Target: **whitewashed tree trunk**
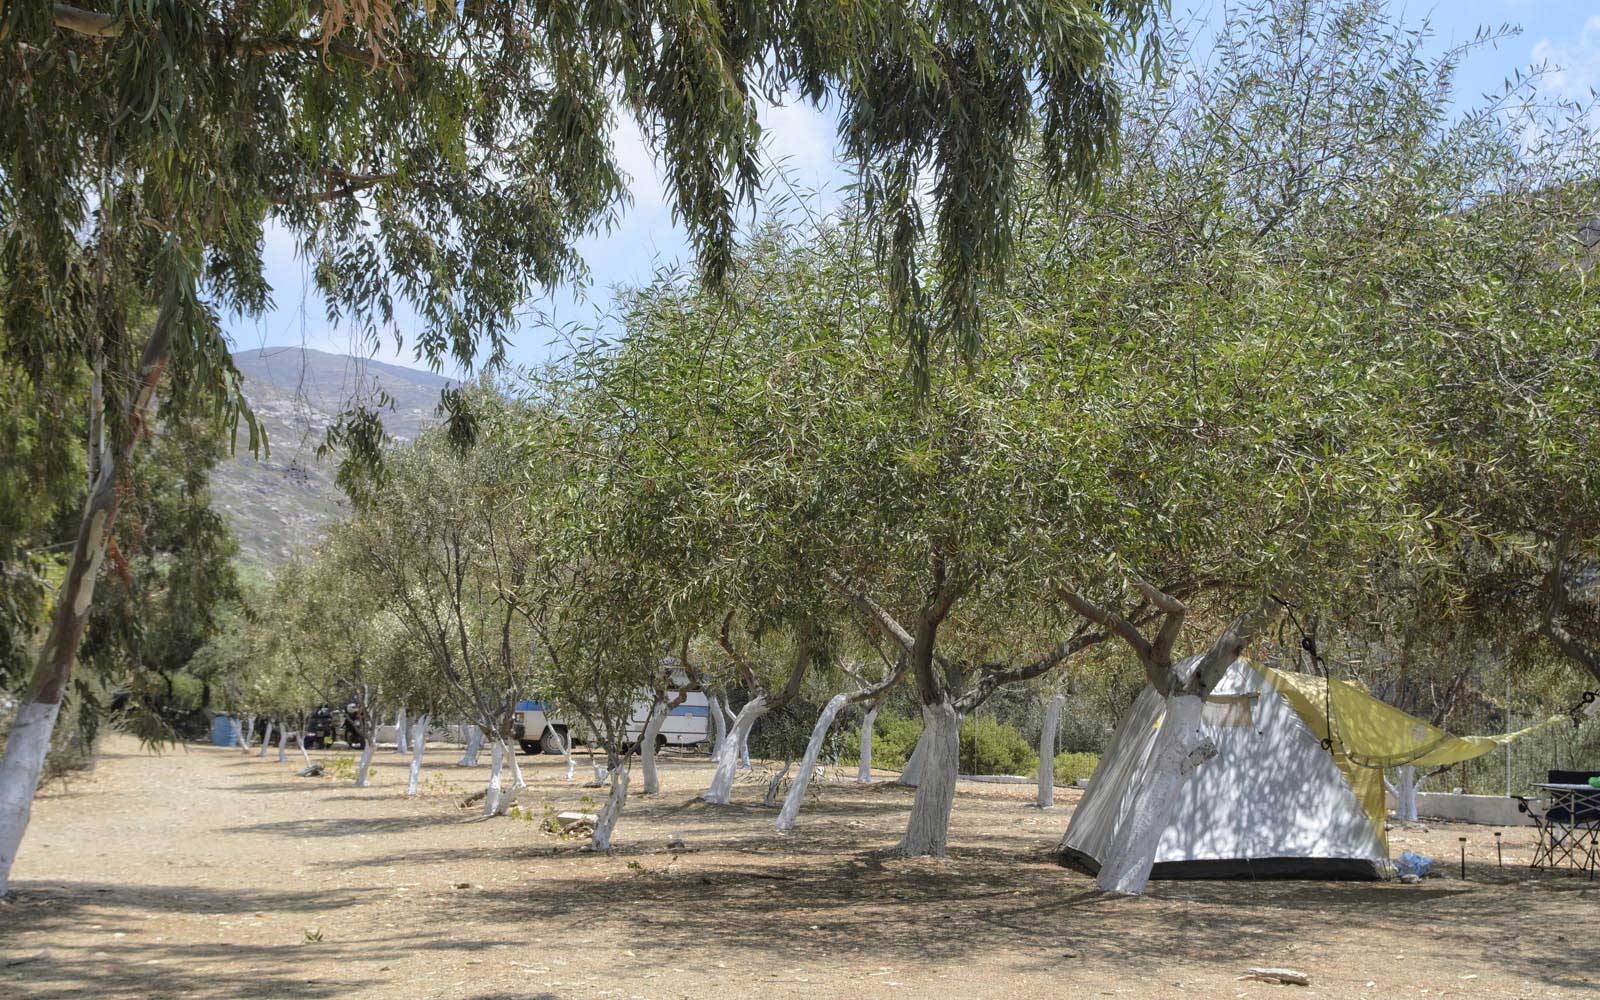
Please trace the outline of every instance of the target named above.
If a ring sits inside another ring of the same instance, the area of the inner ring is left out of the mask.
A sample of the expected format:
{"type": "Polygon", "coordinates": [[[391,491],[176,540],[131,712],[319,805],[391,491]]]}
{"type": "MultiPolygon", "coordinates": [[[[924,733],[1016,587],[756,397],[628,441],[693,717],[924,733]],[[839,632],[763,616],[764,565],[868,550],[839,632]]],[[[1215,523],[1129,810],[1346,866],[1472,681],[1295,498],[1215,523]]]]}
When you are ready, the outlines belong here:
{"type": "Polygon", "coordinates": [[[1118,825],[1096,881],[1101,890],[1130,894],[1142,893],[1146,886],[1161,837],[1168,826],[1184,786],[1197,768],[1217,754],[1217,747],[1206,734],[1202,725],[1203,699],[1195,694],[1168,696],[1164,716],[1155,740],[1145,782],[1136,794],[1128,816],[1118,825]]]}
{"type": "Polygon", "coordinates": [[[475,725],[467,725],[466,730],[466,747],[462,758],[458,761],[456,766],[475,766],[482,746],[484,742],[484,737],[481,728],[475,725]]]}
{"type": "Polygon", "coordinates": [[[893,852],[902,857],[946,856],[949,822],[955,791],[959,760],[960,713],[948,701],[924,706],[925,731],[917,749],[923,753],[915,796],[905,835],[893,852]]]}
{"type": "Polygon", "coordinates": [[[711,785],[701,798],[710,804],[725,805],[730,803],[732,787],[748,735],[755,722],[766,710],[767,701],[764,696],[757,696],[745,705],[736,716],[718,757],[711,785]]]}
{"type": "Polygon", "coordinates": [[[296,733],[297,747],[302,755],[305,766],[309,767],[312,762],[305,746],[304,729],[303,727],[296,733]]]}
{"type": "Polygon", "coordinates": [[[277,762],[282,763],[287,762],[287,750],[288,730],[284,727],[280,727],[279,732],[278,753],[277,762]]]}
{"type": "Polygon", "coordinates": [[[262,742],[257,756],[261,758],[265,758],[272,739],[274,727],[274,721],[269,719],[266,723],[262,742]]]}
{"type": "Polygon", "coordinates": [[[713,694],[708,697],[708,712],[714,728],[714,735],[712,743],[711,754],[713,760],[719,756],[726,737],[726,723],[722,710],[722,706],[717,696],[713,694]]]}
{"type": "Polygon", "coordinates": [[[1395,768],[1394,788],[1396,797],[1396,814],[1398,819],[1414,822],[1418,820],[1418,811],[1417,796],[1422,784],[1426,779],[1418,779],[1415,764],[1408,764],[1395,768]]]}
{"type": "Polygon", "coordinates": [[[837,714],[849,700],[849,696],[842,693],[834,696],[824,707],[811,733],[799,770],[789,790],[776,822],[776,829],[781,832],[791,829],[795,826],[798,814],[815,768],[822,744],[837,714]]]}
{"type": "Polygon", "coordinates": [[[521,770],[517,752],[518,748],[509,741],[503,741],[502,746],[511,766],[512,776],[512,786],[515,791],[527,787],[521,770]]]}
{"type": "Polygon", "coordinates": [[[253,732],[255,717],[252,715],[247,717],[245,724],[240,734],[240,744],[243,752],[248,753],[251,747],[251,741],[253,737],[253,732]]]}
{"type": "Polygon", "coordinates": [[[1044,716],[1039,745],[1038,783],[1036,804],[1039,809],[1053,808],[1054,802],[1054,774],[1053,769],[1056,740],[1064,696],[1057,693],[1049,699],[1044,716]]]}
{"type": "Polygon", "coordinates": [[[563,742],[563,750],[566,766],[566,780],[570,781],[573,780],[575,769],[575,764],[572,752],[572,739],[570,731],[571,730],[559,733],[563,742]]]}
{"type": "Polygon", "coordinates": [[[358,761],[354,783],[355,787],[365,788],[369,786],[369,776],[375,749],[375,733],[369,733],[364,741],[361,753],[358,761]]]}
{"type": "Polygon", "coordinates": [[[502,813],[502,773],[505,751],[505,743],[497,738],[492,745],[490,771],[484,803],[483,815],[488,818],[502,813]]]}
{"type": "Polygon", "coordinates": [[[396,742],[395,749],[397,753],[404,754],[409,752],[407,736],[407,713],[403,707],[397,711],[395,722],[396,734],[395,738],[396,742]]]}
{"type": "Polygon", "coordinates": [[[863,719],[860,735],[859,757],[857,781],[861,783],[870,783],[872,779],[872,739],[877,711],[875,707],[866,712],[863,719]]]}
{"type": "Polygon", "coordinates": [[[407,791],[407,797],[415,796],[418,792],[420,778],[426,741],[426,734],[429,721],[429,714],[424,712],[418,720],[411,737],[412,754],[409,771],[407,791]]]}
{"type": "Polygon", "coordinates": [[[905,765],[897,783],[905,786],[914,787],[918,786],[926,755],[929,738],[929,726],[927,709],[923,708],[922,712],[923,722],[923,729],[914,748],[911,756],[905,765]]]}
{"type": "Polygon", "coordinates": [[[658,700],[653,706],[641,739],[640,748],[643,771],[642,795],[657,795],[660,790],[656,759],[656,752],[659,733],[668,715],[668,707],[658,700]]]}
{"type": "Polygon", "coordinates": [[[597,821],[591,836],[590,847],[593,851],[610,851],[612,847],[612,834],[626,800],[630,776],[628,767],[616,766],[610,769],[610,790],[607,800],[597,816],[597,821]]]}
{"type": "Polygon", "coordinates": [[[41,777],[60,703],[29,700],[22,702],[13,719],[3,758],[0,758],[0,896],[8,891],[10,870],[19,849],[30,818],[32,801],[41,777]]]}

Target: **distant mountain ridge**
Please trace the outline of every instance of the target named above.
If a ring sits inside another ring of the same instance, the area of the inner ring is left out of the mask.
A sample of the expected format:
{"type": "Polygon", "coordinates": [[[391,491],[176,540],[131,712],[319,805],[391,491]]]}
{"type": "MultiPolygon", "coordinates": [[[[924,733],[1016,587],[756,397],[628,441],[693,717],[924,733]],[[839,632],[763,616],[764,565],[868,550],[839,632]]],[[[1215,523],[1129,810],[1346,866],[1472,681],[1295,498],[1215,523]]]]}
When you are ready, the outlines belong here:
{"type": "Polygon", "coordinates": [[[286,560],[296,548],[316,544],[326,526],[342,514],[346,502],[334,481],[338,458],[317,459],[316,452],[331,424],[358,399],[373,402],[381,391],[391,397],[392,407],[381,412],[387,434],[398,440],[411,440],[435,421],[441,390],[457,383],[431,372],[356,357],[297,347],[271,347],[237,352],[232,357],[243,378],[244,392],[267,438],[269,450],[259,458],[250,454],[247,433],[241,428],[233,457],[218,465],[212,478],[213,505],[228,520],[240,542],[240,559],[267,569],[286,560]]]}

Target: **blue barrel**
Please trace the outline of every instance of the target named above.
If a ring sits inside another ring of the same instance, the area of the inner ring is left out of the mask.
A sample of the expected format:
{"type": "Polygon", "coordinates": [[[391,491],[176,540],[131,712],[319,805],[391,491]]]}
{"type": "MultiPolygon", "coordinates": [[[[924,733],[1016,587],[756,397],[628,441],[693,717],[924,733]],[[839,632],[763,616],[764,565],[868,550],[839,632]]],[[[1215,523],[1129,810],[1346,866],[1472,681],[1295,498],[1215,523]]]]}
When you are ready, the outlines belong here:
{"type": "Polygon", "coordinates": [[[211,741],[213,745],[223,747],[238,746],[241,742],[241,730],[240,723],[229,715],[216,715],[213,720],[211,731],[211,741]]]}

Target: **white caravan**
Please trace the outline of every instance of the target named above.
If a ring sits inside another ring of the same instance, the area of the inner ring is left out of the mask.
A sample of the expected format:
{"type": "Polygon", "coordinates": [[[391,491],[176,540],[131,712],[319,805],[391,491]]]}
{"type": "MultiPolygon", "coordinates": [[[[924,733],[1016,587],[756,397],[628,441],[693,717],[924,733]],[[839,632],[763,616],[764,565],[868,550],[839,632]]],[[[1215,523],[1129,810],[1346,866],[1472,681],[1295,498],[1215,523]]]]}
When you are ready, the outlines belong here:
{"type": "MultiPolygon", "coordinates": [[[[532,699],[519,702],[516,710],[515,737],[526,754],[562,753],[569,738],[578,743],[589,742],[582,723],[551,712],[551,706],[542,700],[532,699]]],[[[657,748],[669,745],[691,746],[708,741],[709,708],[706,696],[699,692],[686,692],[683,703],[671,709],[657,738],[657,748]]],[[[635,743],[642,738],[653,703],[651,694],[647,691],[640,693],[628,724],[627,735],[635,743]]]]}

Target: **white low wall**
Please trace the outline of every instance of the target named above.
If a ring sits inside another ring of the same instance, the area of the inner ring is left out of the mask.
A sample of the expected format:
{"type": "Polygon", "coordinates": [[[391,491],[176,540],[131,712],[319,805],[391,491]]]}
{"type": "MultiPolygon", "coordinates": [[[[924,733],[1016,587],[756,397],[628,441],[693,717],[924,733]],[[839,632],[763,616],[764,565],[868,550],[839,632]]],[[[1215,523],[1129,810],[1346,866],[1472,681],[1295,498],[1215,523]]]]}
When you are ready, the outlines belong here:
{"type": "Polygon", "coordinates": [[[1502,796],[1473,795],[1448,793],[1417,793],[1417,810],[1420,818],[1433,818],[1495,826],[1532,825],[1529,816],[1519,811],[1516,800],[1502,796]]]}

